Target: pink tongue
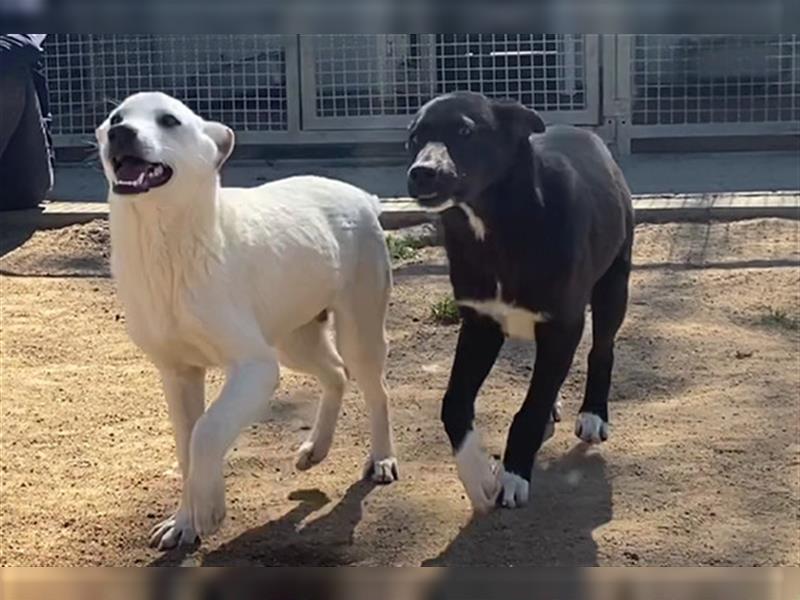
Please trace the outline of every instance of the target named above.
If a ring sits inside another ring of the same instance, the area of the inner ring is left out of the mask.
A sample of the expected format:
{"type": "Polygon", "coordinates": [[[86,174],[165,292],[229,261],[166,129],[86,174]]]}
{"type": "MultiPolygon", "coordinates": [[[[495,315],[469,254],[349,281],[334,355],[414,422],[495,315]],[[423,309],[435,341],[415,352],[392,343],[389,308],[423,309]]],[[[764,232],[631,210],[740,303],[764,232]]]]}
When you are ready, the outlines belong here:
{"type": "Polygon", "coordinates": [[[136,181],[142,173],[146,173],[150,166],[147,162],[139,161],[125,160],[116,171],[116,176],[118,181],[136,181]]]}

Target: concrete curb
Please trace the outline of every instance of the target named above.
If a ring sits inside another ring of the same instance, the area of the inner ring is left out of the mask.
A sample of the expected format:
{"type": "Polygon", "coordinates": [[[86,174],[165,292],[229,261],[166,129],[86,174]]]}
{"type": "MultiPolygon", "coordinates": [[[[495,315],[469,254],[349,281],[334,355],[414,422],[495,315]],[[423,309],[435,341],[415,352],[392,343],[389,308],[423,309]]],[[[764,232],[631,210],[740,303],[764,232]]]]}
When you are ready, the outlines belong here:
{"type": "MultiPolygon", "coordinates": [[[[757,192],[753,193],[703,194],[639,195],[633,198],[636,222],[641,223],[730,221],[759,218],[780,218],[800,220],[800,193],[788,192],[757,192]]],[[[435,220],[435,216],[423,210],[410,198],[392,198],[384,200],[384,212],[381,219],[385,229],[390,230],[416,225],[435,220]]]]}
{"type": "MultiPolygon", "coordinates": [[[[790,192],[750,192],[746,193],[708,194],[640,195],[633,197],[637,223],[731,221],[756,218],[780,218],[800,220],[800,193],[790,192]]],[[[0,217],[4,228],[52,229],[108,217],[108,207],[107,203],[91,202],[50,202],[37,209],[32,210],[1,212],[0,217]]],[[[383,198],[382,226],[389,231],[434,221],[436,217],[420,208],[412,199],[402,198],[383,198]]]]}

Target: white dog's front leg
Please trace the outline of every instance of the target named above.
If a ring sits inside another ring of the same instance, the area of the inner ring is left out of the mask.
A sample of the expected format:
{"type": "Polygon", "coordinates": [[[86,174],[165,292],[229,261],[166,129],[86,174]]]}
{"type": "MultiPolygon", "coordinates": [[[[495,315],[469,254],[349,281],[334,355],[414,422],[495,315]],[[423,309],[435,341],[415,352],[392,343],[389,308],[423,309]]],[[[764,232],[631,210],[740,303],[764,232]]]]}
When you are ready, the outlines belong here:
{"type": "Polygon", "coordinates": [[[209,535],[217,530],[225,515],[225,495],[223,475],[224,455],[245,426],[257,420],[263,412],[264,406],[276,388],[279,377],[278,361],[274,359],[249,362],[234,365],[229,369],[225,383],[219,397],[196,423],[190,442],[190,463],[188,487],[193,526],[199,536],[209,535]]]}
{"type": "Polygon", "coordinates": [[[195,424],[204,411],[204,385],[205,369],[191,367],[177,367],[160,365],[159,367],[175,441],[177,458],[182,477],[182,498],[176,513],[153,528],[150,534],[150,545],[162,549],[168,549],[180,544],[192,544],[196,538],[187,502],[189,463],[189,448],[191,436],[195,424]]]}

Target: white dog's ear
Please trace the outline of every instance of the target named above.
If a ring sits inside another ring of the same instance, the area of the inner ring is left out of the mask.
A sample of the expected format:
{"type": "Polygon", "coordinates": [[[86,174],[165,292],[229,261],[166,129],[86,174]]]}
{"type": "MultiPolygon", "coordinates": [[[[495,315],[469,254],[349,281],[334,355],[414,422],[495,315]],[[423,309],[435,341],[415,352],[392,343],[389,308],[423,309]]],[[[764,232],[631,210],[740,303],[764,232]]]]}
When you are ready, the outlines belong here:
{"type": "Polygon", "coordinates": [[[215,165],[219,170],[232,153],[235,143],[235,136],[232,129],[218,122],[206,122],[204,130],[206,134],[214,141],[218,149],[218,153],[215,165]]]}

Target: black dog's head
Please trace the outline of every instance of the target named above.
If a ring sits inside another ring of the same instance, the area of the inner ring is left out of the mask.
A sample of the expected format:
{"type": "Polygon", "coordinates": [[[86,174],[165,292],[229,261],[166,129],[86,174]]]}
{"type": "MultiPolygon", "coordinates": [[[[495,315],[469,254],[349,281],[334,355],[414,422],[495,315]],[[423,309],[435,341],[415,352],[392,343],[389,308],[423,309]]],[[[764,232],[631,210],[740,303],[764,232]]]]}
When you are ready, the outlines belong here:
{"type": "Polygon", "coordinates": [[[491,100],[480,94],[469,92],[457,92],[438,97],[430,101],[420,109],[409,127],[408,148],[411,163],[407,175],[408,192],[424,207],[434,211],[441,211],[459,202],[467,202],[477,197],[492,184],[505,176],[517,158],[522,144],[529,144],[528,139],[531,134],[544,132],[545,124],[537,113],[517,102],[491,100]]]}

